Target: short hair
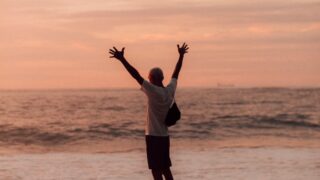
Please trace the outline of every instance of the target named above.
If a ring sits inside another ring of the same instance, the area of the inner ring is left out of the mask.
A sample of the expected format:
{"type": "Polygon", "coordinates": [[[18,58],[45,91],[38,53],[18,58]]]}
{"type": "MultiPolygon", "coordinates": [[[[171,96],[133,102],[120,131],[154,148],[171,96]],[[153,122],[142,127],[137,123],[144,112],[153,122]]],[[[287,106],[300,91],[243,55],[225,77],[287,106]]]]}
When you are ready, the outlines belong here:
{"type": "Polygon", "coordinates": [[[163,75],[163,70],[162,72],[161,68],[157,67],[152,68],[149,72],[149,77],[150,75],[153,79],[162,80],[163,80],[164,76],[163,75]]]}

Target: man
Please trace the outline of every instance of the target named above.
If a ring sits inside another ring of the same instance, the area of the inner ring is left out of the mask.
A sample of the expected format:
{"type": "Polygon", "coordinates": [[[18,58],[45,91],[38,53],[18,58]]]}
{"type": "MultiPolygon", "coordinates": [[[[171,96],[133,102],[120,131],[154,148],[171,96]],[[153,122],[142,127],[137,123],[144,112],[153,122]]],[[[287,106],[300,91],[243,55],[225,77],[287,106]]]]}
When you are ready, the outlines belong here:
{"type": "Polygon", "coordinates": [[[154,68],[150,70],[148,78],[150,82],[144,80],[136,69],[128,63],[124,56],[124,48],[120,51],[114,47],[108,51],[112,56],[109,58],[115,58],[119,60],[124,66],[131,75],[141,86],[141,90],[146,94],[148,98],[147,115],[147,119],[145,127],[146,142],[147,156],[149,169],[151,169],[153,176],[155,180],[162,180],[162,175],[164,175],[167,180],[174,180],[170,169],[171,165],[170,154],[170,141],[168,132],[168,128],[165,123],[165,119],[169,109],[174,99],[174,96],[177,84],[177,80],[180,72],[185,54],[189,48],[187,44],[183,43],[181,47],[177,44],[179,55],[180,55],[171,79],[170,83],[165,87],[163,84],[163,80],[164,78],[162,70],[159,68],[154,68]]]}

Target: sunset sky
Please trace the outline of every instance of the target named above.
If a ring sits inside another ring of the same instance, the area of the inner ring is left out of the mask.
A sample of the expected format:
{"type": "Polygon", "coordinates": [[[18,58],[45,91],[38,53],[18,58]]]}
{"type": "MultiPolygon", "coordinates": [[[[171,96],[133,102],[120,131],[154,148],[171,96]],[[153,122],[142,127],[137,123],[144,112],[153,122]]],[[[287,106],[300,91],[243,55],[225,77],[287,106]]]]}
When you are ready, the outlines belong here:
{"type": "Polygon", "coordinates": [[[185,62],[180,75],[179,86],[188,87],[215,87],[217,83],[226,84],[234,84],[239,87],[266,86],[287,86],[291,87],[310,86],[320,87],[320,0],[258,0],[163,0],[159,1],[143,0],[32,0],[0,0],[0,89],[40,89],[63,88],[86,88],[139,87],[137,83],[132,79],[119,62],[109,58],[107,49],[113,46],[119,47],[126,46],[125,55],[130,63],[146,78],[150,68],[157,66],[163,69],[166,77],[164,82],[168,82],[178,58],[176,43],[188,42],[191,51],[185,56],[185,62]]]}

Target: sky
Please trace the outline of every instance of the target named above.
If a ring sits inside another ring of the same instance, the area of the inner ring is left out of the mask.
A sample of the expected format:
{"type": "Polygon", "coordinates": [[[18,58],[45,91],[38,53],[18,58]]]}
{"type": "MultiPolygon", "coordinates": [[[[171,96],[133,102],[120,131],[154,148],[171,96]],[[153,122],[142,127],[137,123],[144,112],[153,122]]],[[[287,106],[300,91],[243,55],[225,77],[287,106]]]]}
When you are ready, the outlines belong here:
{"type": "Polygon", "coordinates": [[[120,88],[124,87],[135,88],[140,87],[137,83],[126,71],[119,61],[109,58],[108,49],[114,46],[121,48],[126,46],[125,55],[127,59],[140,73],[146,79],[150,68],[157,67],[162,68],[165,74],[165,84],[169,81],[178,58],[177,43],[187,42],[191,48],[186,55],[179,79],[179,86],[186,87],[215,87],[219,84],[232,84],[238,87],[320,87],[320,0],[210,0],[163,0],[159,1],[145,0],[67,0],[0,0],[0,89],[39,89],[74,88],[120,88]]]}

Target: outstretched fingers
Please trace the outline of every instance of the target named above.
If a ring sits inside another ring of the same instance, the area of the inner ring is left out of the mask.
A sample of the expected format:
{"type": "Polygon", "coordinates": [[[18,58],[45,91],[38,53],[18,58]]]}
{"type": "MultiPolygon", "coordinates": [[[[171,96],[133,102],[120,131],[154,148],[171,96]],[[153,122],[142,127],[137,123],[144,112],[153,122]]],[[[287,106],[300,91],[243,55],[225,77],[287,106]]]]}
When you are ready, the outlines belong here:
{"type": "Polygon", "coordinates": [[[114,58],[115,51],[113,49],[109,49],[109,54],[113,55],[108,57],[113,58],[114,58]]]}
{"type": "Polygon", "coordinates": [[[185,44],[184,49],[187,51],[189,48],[187,44],[185,44]]]}
{"type": "Polygon", "coordinates": [[[177,45],[178,50],[180,54],[188,53],[187,49],[188,50],[189,49],[188,45],[184,42],[181,46],[178,44],[177,45]]]}
{"type": "Polygon", "coordinates": [[[113,46],[113,49],[116,51],[114,52],[118,52],[118,49],[117,48],[113,46]]]}
{"type": "Polygon", "coordinates": [[[184,42],[180,48],[179,44],[177,44],[177,46],[179,49],[184,48],[182,49],[187,49],[188,47],[188,45],[184,42]]]}
{"type": "Polygon", "coordinates": [[[125,48],[124,46],[121,51],[120,51],[115,47],[112,48],[114,49],[109,49],[109,51],[115,53],[119,52],[124,52],[125,48]]]}
{"type": "Polygon", "coordinates": [[[189,49],[188,45],[184,42],[182,48],[183,50],[184,48],[185,53],[188,53],[187,49],[188,50],[189,49]]]}
{"type": "Polygon", "coordinates": [[[109,54],[111,55],[110,58],[113,58],[120,59],[124,58],[124,53],[125,47],[122,48],[120,52],[116,47],[113,46],[113,48],[109,49],[109,54]]]}

